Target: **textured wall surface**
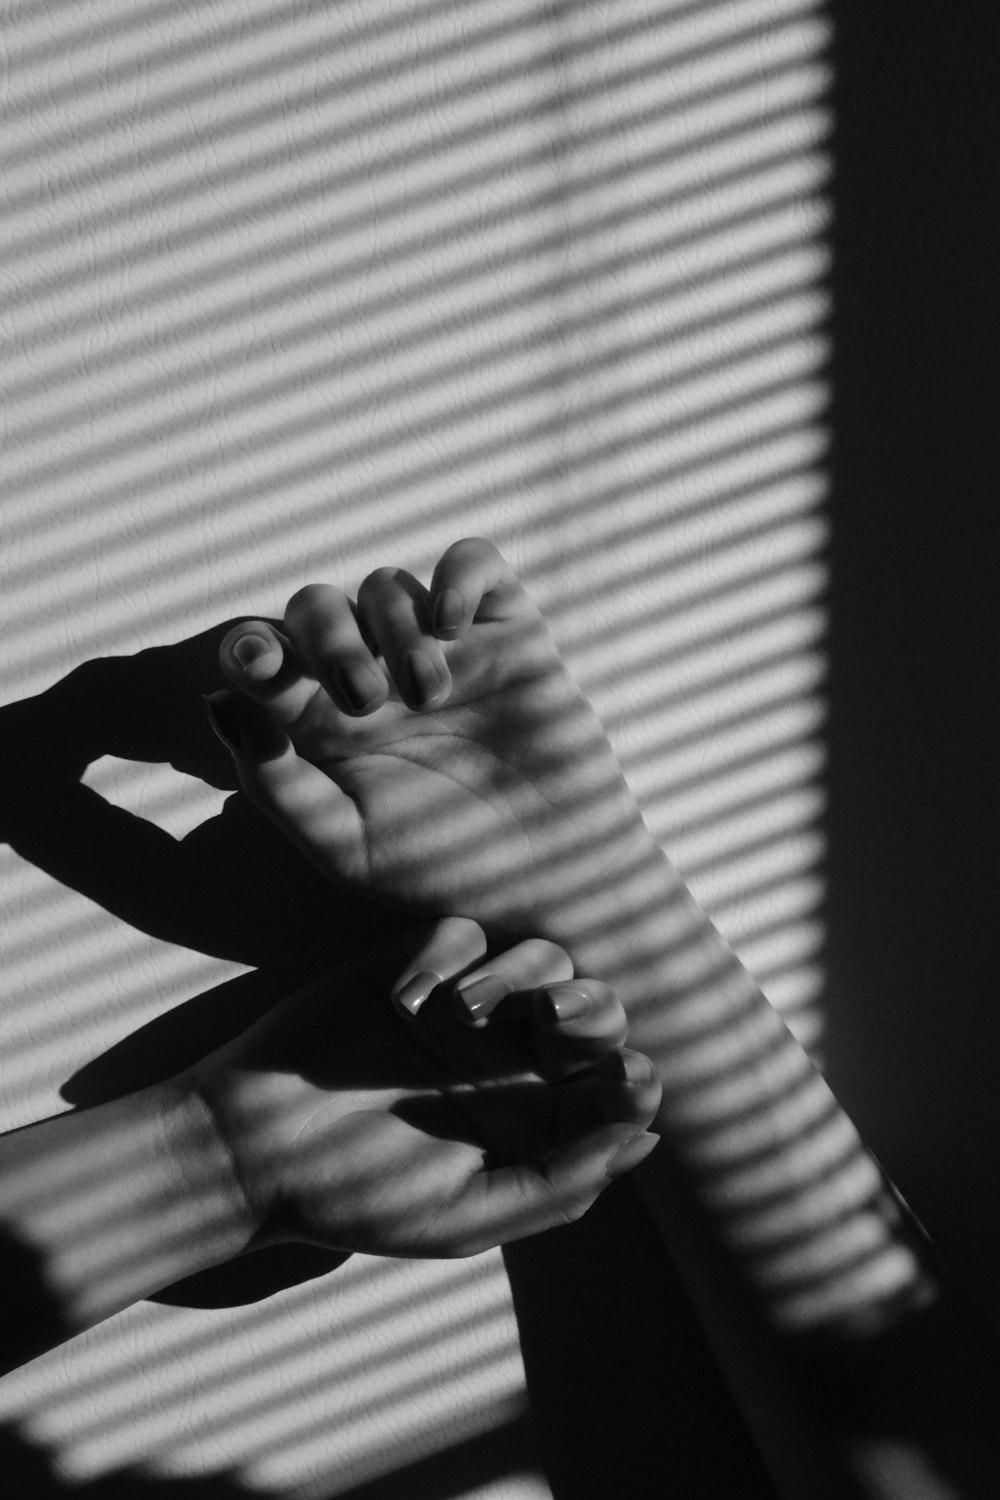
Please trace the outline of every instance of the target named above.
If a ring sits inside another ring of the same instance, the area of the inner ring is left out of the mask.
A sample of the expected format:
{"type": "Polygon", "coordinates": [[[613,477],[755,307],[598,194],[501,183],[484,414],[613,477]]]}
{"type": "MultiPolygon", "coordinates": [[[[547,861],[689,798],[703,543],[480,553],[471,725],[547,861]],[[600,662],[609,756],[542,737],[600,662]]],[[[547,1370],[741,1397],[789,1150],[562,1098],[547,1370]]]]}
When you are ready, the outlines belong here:
{"type": "MultiPolygon", "coordinates": [[[[181,640],[241,613],[276,614],[295,587],[318,578],[352,585],[384,561],[427,572],[446,543],[471,532],[492,536],[526,576],[604,719],[650,822],[753,972],[810,1042],[816,1038],[823,569],[827,25],[817,0],[565,0],[274,1],[9,0],[3,7],[6,162],[2,318],[4,703],[15,704],[88,661],[181,640]]],[[[335,1495],[503,1427],[525,1409],[524,1376],[504,1263],[496,1253],[465,1264],[351,1261],[262,1301],[225,1308],[145,1303],[1,1382],[0,1413],[74,1482],[111,1475],[228,1476],[217,1494],[335,1495]]],[[[26,841],[0,851],[4,993],[0,1016],[0,1124],[11,1129],[85,1096],[73,1081],[181,1002],[248,972],[253,959],[130,915],[89,871],[113,805],[166,832],[148,845],[155,861],[219,812],[225,793],[97,729],[85,781],[94,791],[68,861],[26,841]]],[[[464,1494],[518,1500],[550,1493],[528,1443],[512,1441],[494,1477],[464,1494]]]]}

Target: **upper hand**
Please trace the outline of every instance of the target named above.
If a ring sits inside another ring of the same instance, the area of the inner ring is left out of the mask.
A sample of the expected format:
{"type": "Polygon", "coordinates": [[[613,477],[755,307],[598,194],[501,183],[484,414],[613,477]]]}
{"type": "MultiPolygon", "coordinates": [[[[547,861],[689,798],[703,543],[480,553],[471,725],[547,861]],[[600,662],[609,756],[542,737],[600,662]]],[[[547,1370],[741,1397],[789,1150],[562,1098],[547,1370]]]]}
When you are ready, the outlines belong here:
{"type": "Polygon", "coordinates": [[[659,1104],[660,1086],[647,1059],[622,1047],[627,1030],[623,1009],[605,984],[575,979],[567,955],[552,943],[531,940],[487,960],[483,931],[470,921],[454,918],[437,926],[397,978],[392,1006],[378,963],[355,962],[303,990],[193,1069],[180,1081],[206,1104],[225,1156],[232,1161],[257,1244],[297,1238],[342,1250],[406,1256],[463,1256],[578,1218],[611,1179],[645,1157],[657,1139],[644,1133],[659,1104]],[[453,995],[452,981],[462,979],[466,997],[472,981],[487,974],[495,981],[487,1004],[477,1006],[453,995]]]}
{"type": "Polygon", "coordinates": [[[427,588],[401,569],[381,568],[363,581],[356,602],[332,585],[309,585],[292,597],[279,630],[265,621],[246,622],[232,629],[219,650],[222,669],[241,694],[215,695],[212,717],[234,751],[241,782],[248,793],[324,873],[388,903],[437,915],[460,912],[496,931],[544,931],[544,910],[613,865],[616,845],[644,835],[640,817],[598,720],[566,669],[542,616],[500,554],[485,540],[465,540],[447,548],[427,588]]]}

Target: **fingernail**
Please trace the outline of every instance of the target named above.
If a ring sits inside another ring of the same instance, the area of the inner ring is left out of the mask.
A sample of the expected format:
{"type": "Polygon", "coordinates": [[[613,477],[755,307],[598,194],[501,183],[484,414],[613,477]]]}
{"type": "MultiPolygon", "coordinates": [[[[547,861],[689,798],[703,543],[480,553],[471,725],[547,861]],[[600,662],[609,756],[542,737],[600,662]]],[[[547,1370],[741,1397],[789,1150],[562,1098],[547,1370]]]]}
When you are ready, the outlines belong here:
{"type": "Polygon", "coordinates": [[[223,690],[203,698],[210,722],[217,735],[233,754],[256,760],[272,759],[284,751],[288,739],[284,733],[259,706],[233,692],[223,690]]]}
{"type": "Polygon", "coordinates": [[[428,705],[441,694],[445,686],[445,682],[431,658],[423,651],[411,651],[405,660],[405,670],[408,699],[413,706],[423,707],[428,705]]]}
{"type": "Polygon", "coordinates": [[[391,993],[393,1000],[412,1015],[416,1015],[419,1009],[437,986],[442,983],[441,976],[431,971],[418,971],[400,986],[393,986],[391,993]]]}
{"type": "Polygon", "coordinates": [[[627,1139],[610,1158],[605,1167],[605,1172],[609,1179],[614,1180],[630,1171],[646,1158],[659,1142],[660,1136],[649,1132],[643,1132],[627,1139]]]}
{"type": "Polygon", "coordinates": [[[651,1061],[643,1054],[624,1048],[618,1055],[618,1062],[622,1082],[627,1085],[634,1086],[644,1085],[652,1082],[655,1076],[655,1070],[651,1061]]]}
{"type": "Polygon", "coordinates": [[[513,986],[500,975],[490,974],[471,981],[462,980],[456,986],[456,993],[472,1019],[478,1021],[487,1018],[500,1002],[512,992],[513,986]]]}
{"type": "Polygon", "coordinates": [[[258,634],[248,634],[238,639],[231,648],[232,655],[242,668],[247,669],[256,661],[270,652],[274,643],[258,634]]]}
{"type": "Polygon", "coordinates": [[[564,985],[541,990],[542,1008],[550,1012],[549,1019],[557,1024],[583,1015],[590,1007],[590,997],[581,989],[564,985]]]}
{"type": "Polygon", "coordinates": [[[351,711],[359,713],[370,707],[378,700],[384,696],[384,685],[373,669],[357,662],[349,667],[334,668],[332,675],[334,690],[351,711]]]}
{"type": "Polygon", "coordinates": [[[462,595],[454,588],[446,588],[434,600],[432,615],[432,628],[437,635],[453,635],[459,631],[463,622],[464,606],[462,595]]]}

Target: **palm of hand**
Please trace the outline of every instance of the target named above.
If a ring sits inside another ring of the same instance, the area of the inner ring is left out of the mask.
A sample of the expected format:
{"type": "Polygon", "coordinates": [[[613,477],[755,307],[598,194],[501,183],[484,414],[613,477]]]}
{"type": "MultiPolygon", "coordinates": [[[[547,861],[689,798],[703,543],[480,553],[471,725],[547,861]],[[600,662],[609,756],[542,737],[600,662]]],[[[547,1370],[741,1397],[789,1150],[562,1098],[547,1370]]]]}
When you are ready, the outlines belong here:
{"type": "Polygon", "coordinates": [[[645,836],[640,816],[597,718],[564,666],[542,616],[497,550],[481,538],[454,543],[439,560],[429,591],[401,569],[378,569],[362,582],[356,603],[332,585],[309,585],[294,595],[285,612],[282,638],[266,623],[239,626],[224,640],[219,656],[227,676],[262,707],[265,748],[253,756],[236,751],[241,781],[247,792],[325,874],[384,902],[431,915],[459,914],[476,919],[493,934],[546,931],[546,916],[566,907],[598,877],[606,881],[631,862],[645,836]],[[255,635],[254,667],[244,667],[239,651],[255,635]],[[444,624],[440,606],[451,602],[450,620],[444,624]]]}
{"type": "Polygon", "coordinates": [[[491,928],[531,930],[560,860],[580,860],[596,804],[630,801],[603,730],[562,663],[542,621],[537,619],[475,624],[466,638],[444,649],[453,680],[449,697],[438,709],[412,711],[396,696],[369,718],[353,719],[340,712],[318,684],[299,721],[290,729],[295,749],[349,797],[357,814],[357,837],[350,848],[337,839],[318,852],[314,840],[308,852],[327,874],[364,888],[381,901],[430,913],[460,911],[491,928]]]}
{"type": "Polygon", "coordinates": [[[412,1256],[472,1253],[479,1245],[463,1236],[475,1233],[477,1204],[469,1189],[485,1190],[486,1161],[511,1163],[507,1175],[513,1185],[503,1234],[526,1232],[518,1224],[517,1174],[540,1162],[559,1135],[572,1095],[547,1088],[526,1035],[498,1039],[454,1024],[442,1002],[440,1013],[421,1016],[421,1035],[431,1033],[433,1056],[386,1003],[371,1003],[374,972],[358,961],[293,996],[195,1070],[199,1088],[217,1121],[263,1226],[262,1242],[291,1237],[339,1249],[412,1256]]]}

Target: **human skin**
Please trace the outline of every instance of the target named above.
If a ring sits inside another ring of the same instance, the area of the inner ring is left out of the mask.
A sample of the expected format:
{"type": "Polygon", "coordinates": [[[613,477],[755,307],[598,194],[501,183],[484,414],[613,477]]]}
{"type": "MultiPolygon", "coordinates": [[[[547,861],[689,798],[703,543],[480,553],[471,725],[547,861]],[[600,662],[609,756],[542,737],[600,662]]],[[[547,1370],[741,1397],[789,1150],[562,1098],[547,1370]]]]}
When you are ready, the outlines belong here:
{"type": "Polygon", "coordinates": [[[64,1114],[0,1137],[0,1237],[33,1260],[32,1286],[14,1285],[14,1299],[32,1315],[6,1317],[1,1361],[9,1367],[177,1280],[260,1246],[299,1240],[339,1250],[403,1256],[461,1256],[575,1220],[612,1180],[646,1157],[658,1139],[646,1131],[661,1094],[649,1061],[624,1045],[627,1025],[622,1007],[605,983],[577,977],[563,950],[534,939],[490,956],[491,970],[505,975],[505,993],[475,1025],[450,983],[480,977],[487,943],[476,923],[455,918],[423,931],[406,960],[440,980],[426,1000],[390,1004],[385,957],[348,963],[282,1002],[242,1034],[178,1076],[105,1105],[64,1114]]]}
{"type": "Polygon", "coordinates": [[[479,538],[448,547],[427,586],[399,567],[379,568],[362,582],[355,599],[331,584],[308,585],[291,598],[281,622],[244,621],[222,641],[219,664],[232,687],[209,700],[212,721],[231,749],[244,791],[329,878],[395,907],[426,914],[461,913],[480,921],[493,940],[531,931],[562,946],[578,968],[613,982],[628,1015],[630,1041],[655,1063],[663,1094],[653,1127],[666,1143],[634,1177],[678,1264],[784,1495],[919,1500],[993,1495],[999,1455],[985,1403],[995,1384],[920,1232],[813,1064],[695,901],[644,823],[600,724],[567,670],[540,612],[495,547],[479,538]]]}
{"type": "Polygon", "coordinates": [[[688,1185],[713,1219],[713,1235],[736,1262],[769,1322],[781,1329],[843,1328],[927,1299],[930,1284],[921,1252],[880,1172],[815,1069],[696,902],[646,827],[598,719],[565,666],[543,617],[501,555],[485,540],[467,539],[446,549],[427,588],[400,568],[380,568],[361,583],[356,602],[333,585],[307,585],[290,600],[280,627],[264,621],[242,623],[220,645],[221,668],[240,694],[224,693],[209,702],[217,727],[231,746],[244,790],[326,876],[391,905],[428,915],[460,912],[505,941],[531,932],[563,946],[577,967],[612,981],[624,1005],[635,1045],[654,1060],[664,1092],[657,1122],[688,1185]]]}

